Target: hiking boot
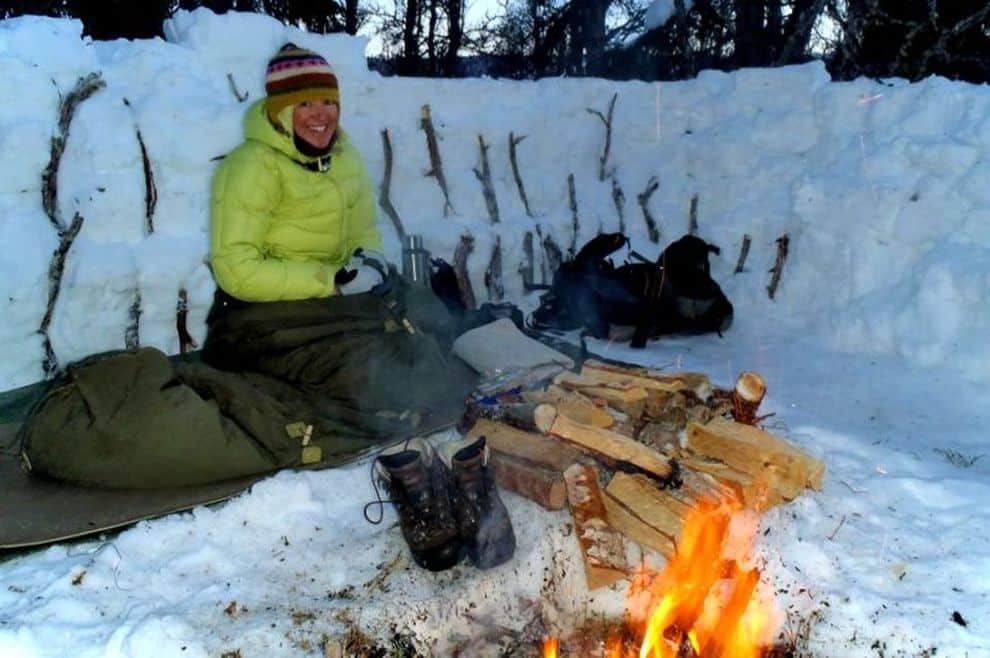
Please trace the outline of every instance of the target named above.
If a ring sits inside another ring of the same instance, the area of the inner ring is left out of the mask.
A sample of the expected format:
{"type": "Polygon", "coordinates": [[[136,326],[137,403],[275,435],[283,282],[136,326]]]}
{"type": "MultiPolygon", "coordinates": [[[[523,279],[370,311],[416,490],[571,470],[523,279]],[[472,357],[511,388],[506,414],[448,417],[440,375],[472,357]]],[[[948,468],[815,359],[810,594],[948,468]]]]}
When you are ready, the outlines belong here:
{"type": "Polygon", "coordinates": [[[403,536],[417,565],[432,571],[441,571],[454,566],[460,559],[462,547],[456,518],[452,509],[450,472],[425,440],[414,439],[387,450],[377,457],[376,469],[397,511],[403,536]]]}
{"type": "Polygon", "coordinates": [[[488,463],[489,452],[484,437],[443,445],[443,456],[449,460],[456,487],[454,500],[456,517],[461,540],[471,562],[480,569],[492,568],[509,560],[514,553],[516,542],[510,518],[497,490],[493,470],[488,463]]]}

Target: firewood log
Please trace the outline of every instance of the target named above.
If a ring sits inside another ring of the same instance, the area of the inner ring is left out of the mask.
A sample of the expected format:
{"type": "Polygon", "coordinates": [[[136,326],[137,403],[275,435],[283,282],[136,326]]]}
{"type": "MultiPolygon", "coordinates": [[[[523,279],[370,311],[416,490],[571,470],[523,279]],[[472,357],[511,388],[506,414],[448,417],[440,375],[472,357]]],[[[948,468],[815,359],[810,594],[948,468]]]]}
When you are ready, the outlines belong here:
{"type": "Polygon", "coordinates": [[[598,458],[613,468],[624,470],[631,468],[649,475],[654,478],[664,480],[672,476],[675,470],[671,460],[646,446],[615,432],[578,423],[559,413],[551,426],[549,433],[594,454],[598,458]]]}
{"type": "Polygon", "coordinates": [[[638,420],[642,416],[648,397],[648,392],[644,388],[627,384],[610,383],[564,371],[554,379],[554,383],[564,389],[578,392],[592,399],[600,399],[609,405],[621,411],[634,420],[638,420]]]}
{"type": "Polygon", "coordinates": [[[564,507],[567,499],[565,482],[561,472],[541,467],[497,451],[493,451],[491,460],[498,486],[527,498],[550,510],[558,510],[564,507]]]}
{"type": "Polygon", "coordinates": [[[605,500],[612,526],[638,543],[649,547],[670,558],[673,554],[676,542],[682,528],[684,519],[692,506],[672,497],[666,490],[662,490],[650,479],[640,475],[616,473],[605,490],[605,500]]]}
{"type": "Polygon", "coordinates": [[[606,379],[611,376],[613,381],[620,381],[626,378],[634,378],[636,385],[646,388],[650,388],[650,384],[638,380],[652,381],[666,386],[660,387],[665,389],[670,388],[674,390],[689,390],[702,400],[707,400],[712,391],[712,386],[707,375],[693,372],[667,372],[635,366],[621,366],[607,363],[592,359],[588,359],[583,364],[581,374],[602,379],[606,379]]]}
{"type": "Polygon", "coordinates": [[[493,451],[561,474],[568,467],[582,458],[583,453],[574,447],[554,438],[522,430],[500,423],[485,419],[479,419],[466,435],[471,438],[486,436],[488,447],[493,451]]]}
{"type": "Polygon", "coordinates": [[[596,469],[588,464],[574,464],[564,472],[568,498],[584,563],[588,588],[592,590],[609,585],[626,577],[629,570],[626,560],[625,544],[620,534],[610,528],[596,469]]]}
{"type": "Polygon", "coordinates": [[[527,402],[552,405],[568,416],[584,424],[605,428],[609,428],[616,424],[616,419],[607,409],[607,405],[599,406],[589,398],[576,392],[568,391],[560,387],[552,385],[542,391],[528,391],[523,393],[523,397],[527,402]]]}
{"type": "Polygon", "coordinates": [[[762,512],[786,501],[773,487],[767,476],[759,479],[733,468],[720,461],[700,456],[682,456],[677,462],[682,468],[682,478],[685,473],[694,472],[707,475],[715,479],[722,486],[732,490],[745,507],[762,512]]]}
{"type": "Polygon", "coordinates": [[[785,498],[791,500],[799,495],[804,488],[822,489],[826,464],[787,442],[756,427],[719,418],[715,418],[707,424],[689,423],[687,433],[687,448],[698,454],[717,459],[736,469],[745,473],[758,480],[762,477],[767,478],[768,484],[785,498]]]}

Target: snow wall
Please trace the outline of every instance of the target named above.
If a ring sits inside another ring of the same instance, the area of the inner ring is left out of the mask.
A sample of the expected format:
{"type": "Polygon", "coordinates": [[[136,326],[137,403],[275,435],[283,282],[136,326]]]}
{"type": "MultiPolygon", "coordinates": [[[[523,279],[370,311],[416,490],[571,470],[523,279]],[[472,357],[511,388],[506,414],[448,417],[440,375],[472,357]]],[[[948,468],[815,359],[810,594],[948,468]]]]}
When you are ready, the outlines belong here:
{"type": "MultiPolygon", "coordinates": [[[[217,159],[241,141],[241,116],[249,103],[262,96],[265,61],[286,39],[317,50],[333,64],[341,81],[343,124],[361,148],[376,184],[385,173],[381,132],[387,128],[395,155],[391,197],[408,232],[424,234],[428,250],[449,260],[463,232],[476,238],[469,264],[476,296],[485,300],[484,274],[496,236],[501,236],[506,297],[520,302],[523,234],[538,227],[566,249],[573,239],[567,179],[573,173],[581,228],[577,242],[620,227],[612,179],[624,193],[624,224],[636,250],[649,257],[687,231],[690,199],[697,194],[699,235],[721,247],[712,271],[736,306],[735,332],[776,331],[818,336],[829,349],[900,356],[921,367],[950,367],[971,381],[990,381],[990,239],[990,88],[932,78],[912,85],[900,80],[831,83],[821,63],[785,68],[702,73],[692,81],[668,83],[615,82],[595,79],[548,79],[532,82],[385,78],[366,69],[364,38],[306,34],[256,14],[215,15],[202,9],[180,13],[166,24],[167,40],[95,42],[82,37],[79,21],[26,17],[0,22],[0,68],[5,90],[0,109],[0,301],[2,305],[0,391],[41,379],[44,342],[39,332],[48,300],[50,263],[60,241],[41,204],[42,173],[49,161],[60,98],[84,75],[99,71],[107,87],[80,104],[58,173],[58,211],[67,220],[80,213],[85,222],[67,257],[62,289],[49,327],[50,341],[61,364],[97,351],[123,347],[136,295],[140,295],[139,341],[175,353],[177,291],[188,290],[190,332],[201,341],[214,288],[207,266],[209,183],[217,159]],[[422,106],[430,103],[455,214],[444,218],[442,193],[432,177],[420,116],[422,106]],[[492,226],[475,168],[480,169],[479,134],[486,141],[502,222],[492,226]],[[157,190],[153,233],[146,230],[146,189],[137,129],[148,152],[157,190]],[[603,113],[617,93],[607,180],[598,180],[605,126],[589,109],[603,113]],[[520,171],[535,217],[527,217],[509,166],[509,133],[526,137],[517,146],[520,171]],[[790,236],[790,251],[775,299],[766,294],[780,235],[790,236]],[[647,203],[661,230],[660,243],[651,243],[638,199],[654,176],[660,185],[647,203]],[[745,233],[753,237],[745,272],[732,275],[745,233]]],[[[379,213],[388,255],[399,263],[400,243],[387,217],[379,213]]]]}

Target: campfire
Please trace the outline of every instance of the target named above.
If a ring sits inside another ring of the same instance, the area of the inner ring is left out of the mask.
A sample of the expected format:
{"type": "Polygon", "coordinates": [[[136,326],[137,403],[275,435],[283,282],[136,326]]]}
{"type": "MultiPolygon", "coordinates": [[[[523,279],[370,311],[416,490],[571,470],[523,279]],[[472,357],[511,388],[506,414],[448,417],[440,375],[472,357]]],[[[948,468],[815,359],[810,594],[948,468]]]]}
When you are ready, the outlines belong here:
{"type": "MultiPolygon", "coordinates": [[[[756,373],[743,373],[734,390],[717,389],[700,373],[670,373],[587,361],[579,374],[562,372],[546,390],[524,392],[521,400],[505,400],[481,413],[469,433],[487,435],[499,484],[550,509],[570,508],[589,591],[629,579],[625,616],[618,631],[593,634],[604,658],[768,658],[779,653],[773,642],[783,620],[768,587],[760,587],[761,572],[752,559],[762,512],[797,498],[806,488],[821,489],[825,464],[757,425],[770,416],[757,415],[766,385],[756,373]],[[656,571],[626,563],[628,541],[667,562],[656,571]]],[[[578,642],[549,636],[542,645],[542,658],[566,658],[570,647],[575,655],[587,655],[587,633],[578,642]]]]}
{"type": "MultiPolygon", "coordinates": [[[[606,641],[605,658],[762,658],[777,631],[778,615],[772,601],[762,600],[757,587],[761,572],[750,564],[758,518],[738,505],[702,501],[686,518],[675,555],[662,571],[639,570],[630,584],[624,629],[606,641]]],[[[543,647],[543,658],[562,658],[557,638],[548,638],[543,647]]]]}

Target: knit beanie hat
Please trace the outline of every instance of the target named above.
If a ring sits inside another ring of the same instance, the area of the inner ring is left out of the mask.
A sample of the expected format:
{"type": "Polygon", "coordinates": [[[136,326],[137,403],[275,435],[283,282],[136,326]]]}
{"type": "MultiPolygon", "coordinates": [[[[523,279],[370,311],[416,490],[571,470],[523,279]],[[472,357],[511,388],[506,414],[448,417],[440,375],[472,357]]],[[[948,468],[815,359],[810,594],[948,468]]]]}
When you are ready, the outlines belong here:
{"type": "Polygon", "coordinates": [[[287,43],[269,60],[266,76],[266,107],[269,118],[275,125],[279,125],[279,114],[285,109],[305,101],[320,100],[329,100],[339,105],[340,101],[337,77],[325,58],[310,50],[299,47],[292,43],[287,43]]]}

